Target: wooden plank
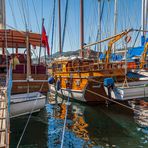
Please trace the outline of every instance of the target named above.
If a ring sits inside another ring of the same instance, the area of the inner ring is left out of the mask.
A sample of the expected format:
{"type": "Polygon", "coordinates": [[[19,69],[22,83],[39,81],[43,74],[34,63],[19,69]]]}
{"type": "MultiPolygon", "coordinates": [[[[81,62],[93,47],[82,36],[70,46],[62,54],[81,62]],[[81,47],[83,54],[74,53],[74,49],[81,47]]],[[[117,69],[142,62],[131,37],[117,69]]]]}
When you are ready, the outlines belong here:
{"type": "Polygon", "coordinates": [[[6,144],[8,143],[6,139],[9,139],[9,133],[6,132],[8,131],[7,124],[7,119],[9,119],[5,116],[7,116],[7,102],[6,98],[7,100],[6,94],[6,90],[8,89],[0,87],[0,99],[1,97],[0,102],[0,148],[5,148],[10,146],[6,144]]]}

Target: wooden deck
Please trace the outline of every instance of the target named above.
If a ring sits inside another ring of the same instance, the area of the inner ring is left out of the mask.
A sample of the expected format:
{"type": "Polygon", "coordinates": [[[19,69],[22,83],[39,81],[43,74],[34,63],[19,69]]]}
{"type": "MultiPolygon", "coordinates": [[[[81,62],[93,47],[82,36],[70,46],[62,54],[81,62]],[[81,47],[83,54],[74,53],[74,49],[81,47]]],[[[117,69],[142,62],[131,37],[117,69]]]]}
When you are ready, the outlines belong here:
{"type": "Polygon", "coordinates": [[[7,100],[6,89],[7,91],[6,87],[1,87],[0,85],[0,148],[9,148],[9,132],[10,134],[9,129],[9,120],[8,111],[7,100]]]}

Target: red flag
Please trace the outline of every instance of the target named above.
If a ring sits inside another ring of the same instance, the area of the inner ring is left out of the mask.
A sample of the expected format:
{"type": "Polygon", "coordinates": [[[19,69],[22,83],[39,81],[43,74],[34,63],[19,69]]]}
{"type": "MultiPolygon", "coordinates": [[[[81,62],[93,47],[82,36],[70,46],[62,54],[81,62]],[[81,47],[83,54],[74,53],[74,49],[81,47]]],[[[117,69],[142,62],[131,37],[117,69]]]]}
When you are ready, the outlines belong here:
{"type": "Polygon", "coordinates": [[[48,36],[46,35],[46,31],[44,26],[43,24],[42,31],[42,42],[43,46],[47,48],[47,52],[49,56],[50,54],[50,50],[48,40],[48,36]]]}

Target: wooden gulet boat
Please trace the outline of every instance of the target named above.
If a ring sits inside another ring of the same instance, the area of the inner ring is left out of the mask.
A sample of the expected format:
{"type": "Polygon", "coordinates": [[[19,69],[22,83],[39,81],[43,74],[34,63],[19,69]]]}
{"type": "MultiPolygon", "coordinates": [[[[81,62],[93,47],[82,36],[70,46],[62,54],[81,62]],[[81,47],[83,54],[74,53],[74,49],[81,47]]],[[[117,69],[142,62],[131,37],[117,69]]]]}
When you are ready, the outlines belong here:
{"type": "MultiPolygon", "coordinates": [[[[73,98],[80,101],[87,102],[100,102],[104,101],[104,97],[101,96],[106,96],[107,98],[107,95],[104,89],[104,85],[103,82],[105,78],[111,77],[115,79],[115,80],[122,83],[125,77],[124,70],[125,72],[125,62],[111,62],[109,61],[113,43],[114,43],[133,30],[131,29],[123,32],[114,36],[92,44],[84,46],[83,27],[83,0],[81,0],[80,3],[80,38],[81,42],[80,47],[80,57],[70,58],[71,57],[67,58],[60,57],[59,59],[55,59],[50,63],[49,68],[49,74],[50,72],[51,76],[49,79],[50,86],[49,88],[51,92],[60,94],[62,96],[73,98]],[[91,46],[109,40],[110,40],[109,43],[105,61],[99,61],[98,59],[94,59],[84,58],[84,48],[90,47],[91,46]],[[99,97],[94,94],[95,92],[96,93],[100,95],[99,97]],[[89,91],[94,92],[94,93],[89,93],[91,92],[89,91]]],[[[59,42],[59,49],[59,50],[61,54],[61,46],[60,42],[59,42]]],[[[61,40],[61,36],[59,31],[59,41],[60,41],[61,40]]],[[[59,22],[59,28],[60,26],[60,21],[59,22]]]]}

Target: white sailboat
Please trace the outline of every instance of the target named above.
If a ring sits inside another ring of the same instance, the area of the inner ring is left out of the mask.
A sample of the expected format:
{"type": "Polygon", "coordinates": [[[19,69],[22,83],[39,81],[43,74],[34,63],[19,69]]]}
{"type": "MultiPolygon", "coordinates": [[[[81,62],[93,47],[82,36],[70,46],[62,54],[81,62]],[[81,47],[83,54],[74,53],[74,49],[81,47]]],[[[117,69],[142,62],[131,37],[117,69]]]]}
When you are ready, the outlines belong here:
{"type": "MultiPolygon", "coordinates": [[[[143,71],[143,69],[139,69],[141,70],[136,73],[139,74],[143,74],[143,76],[141,79],[139,76],[139,80],[134,82],[127,82],[126,78],[124,83],[115,83],[114,85],[113,79],[110,79],[106,80],[107,85],[105,86],[104,86],[106,94],[111,98],[117,100],[124,100],[144,98],[148,97],[148,75],[146,71],[143,71]]],[[[147,28],[147,17],[148,17],[147,13],[148,5],[148,0],[142,0],[142,15],[141,19],[142,33],[142,37],[144,37],[145,41],[144,40],[145,44],[144,49],[144,54],[146,55],[142,55],[141,59],[140,68],[143,68],[148,49],[148,43],[146,41],[146,36],[145,31],[147,28]]],[[[125,68],[125,76],[127,73],[127,69],[126,71],[127,66],[125,68]]],[[[127,64],[126,60],[125,59],[126,66],[127,64]]]]}

